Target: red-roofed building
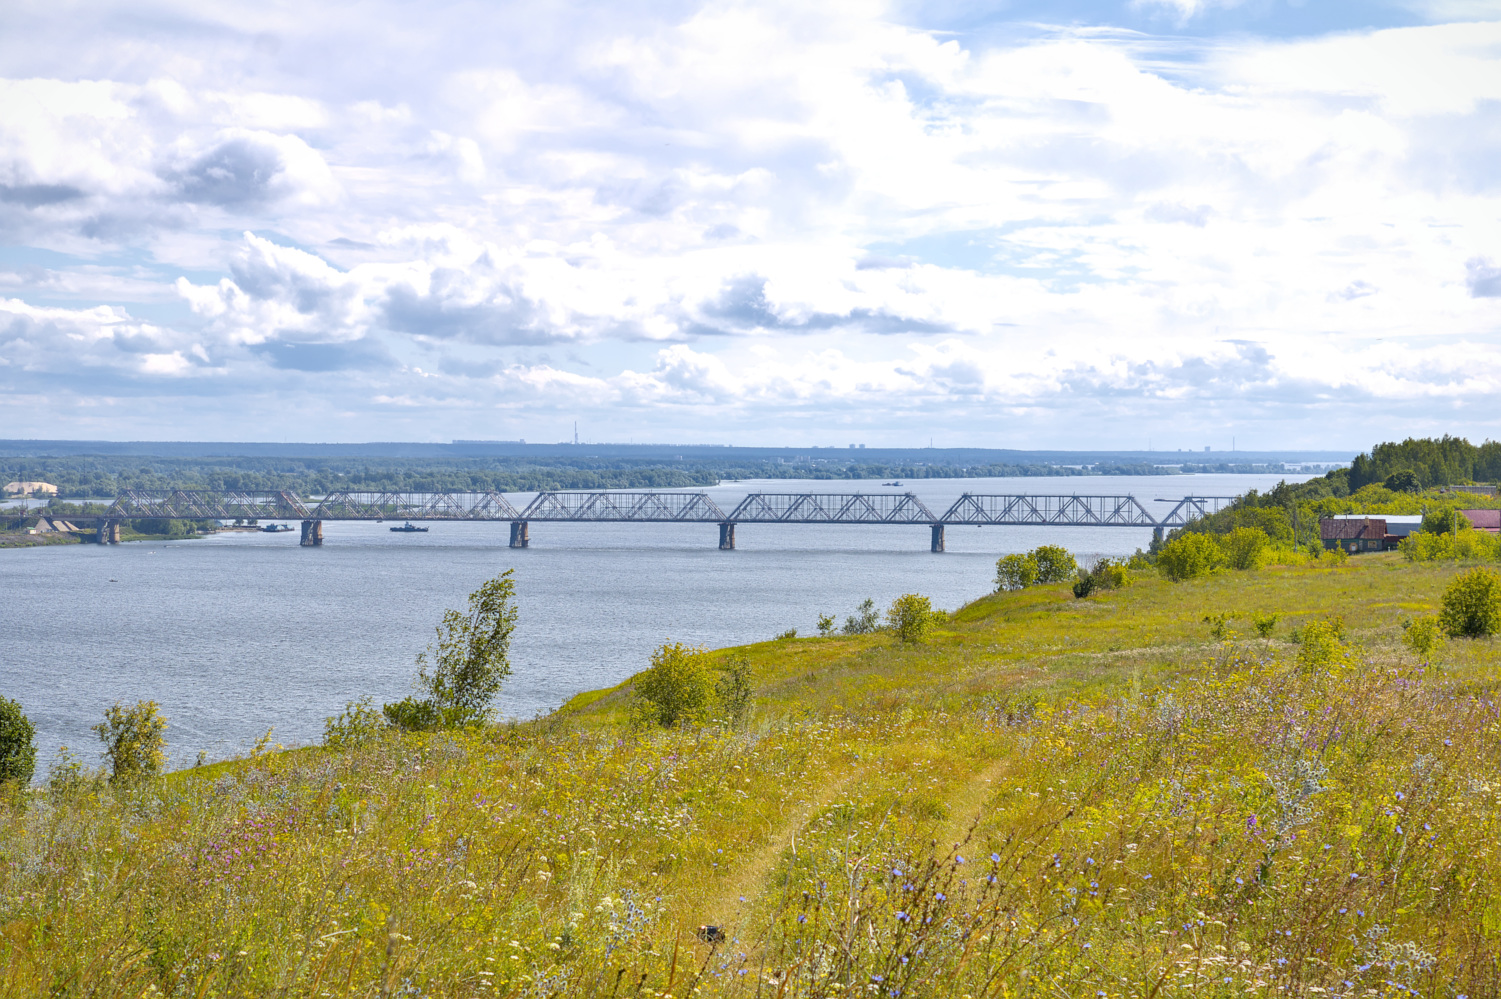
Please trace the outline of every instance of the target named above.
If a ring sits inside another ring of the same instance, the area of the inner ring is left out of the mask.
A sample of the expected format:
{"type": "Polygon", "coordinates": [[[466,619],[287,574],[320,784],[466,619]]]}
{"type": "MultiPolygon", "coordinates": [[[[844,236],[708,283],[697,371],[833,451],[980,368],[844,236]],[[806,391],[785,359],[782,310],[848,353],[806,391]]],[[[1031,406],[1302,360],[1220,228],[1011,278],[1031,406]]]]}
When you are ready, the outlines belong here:
{"type": "Polygon", "coordinates": [[[1465,517],[1475,529],[1493,534],[1501,533],[1501,510],[1495,509],[1475,509],[1473,510],[1460,510],[1459,513],[1465,517]]]}
{"type": "Polygon", "coordinates": [[[1388,540],[1386,519],[1378,517],[1358,519],[1328,518],[1320,521],[1321,540],[1326,549],[1341,548],[1351,553],[1363,551],[1382,551],[1393,545],[1388,540]]]}

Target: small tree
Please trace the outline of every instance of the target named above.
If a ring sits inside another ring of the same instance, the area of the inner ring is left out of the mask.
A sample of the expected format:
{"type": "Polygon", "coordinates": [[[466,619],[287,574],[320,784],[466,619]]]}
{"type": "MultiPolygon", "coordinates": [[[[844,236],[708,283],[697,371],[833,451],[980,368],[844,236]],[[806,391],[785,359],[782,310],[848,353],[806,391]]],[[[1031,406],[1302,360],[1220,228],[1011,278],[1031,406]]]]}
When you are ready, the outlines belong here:
{"type": "Polygon", "coordinates": [[[1396,492],[1405,492],[1416,493],[1421,492],[1422,486],[1418,476],[1410,469],[1391,473],[1384,481],[1384,488],[1396,492]]]}
{"type": "Polygon", "coordinates": [[[387,727],[387,721],[383,714],[372,706],[371,698],[367,696],[357,701],[347,702],[344,711],[337,716],[325,718],[324,746],[336,749],[361,745],[378,738],[387,727]]]}
{"type": "Polygon", "coordinates": [[[924,640],[932,627],[935,617],[929,598],[914,594],[907,594],[895,599],[887,612],[888,625],[896,632],[900,640],[905,643],[918,643],[924,640]]]}
{"type": "Polygon", "coordinates": [[[718,665],[719,675],[715,685],[715,696],[726,719],[733,725],[739,725],[748,714],[753,694],[752,675],[748,658],[741,653],[727,657],[718,665]]]}
{"type": "Polygon", "coordinates": [[[633,683],[638,716],[649,722],[668,727],[701,721],[712,707],[716,692],[715,670],[710,666],[706,650],[677,643],[662,645],[653,655],[650,668],[637,675],[633,683]]]}
{"type": "Polygon", "coordinates": [[[867,634],[876,631],[879,626],[879,616],[872,598],[867,598],[857,607],[857,615],[847,616],[843,629],[844,634],[849,635],[867,634]]]}
{"type": "Polygon", "coordinates": [[[123,782],[153,776],[159,773],[165,764],[165,731],[167,719],[159,715],[159,705],[153,701],[140,701],[127,709],[118,702],[105,711],[105,720],[92,728],[104,745],[103,754],[109,765],[111,782],[123,782]]]}
{"type": "Polygon", "coordinates": [[[1273,612],[1263,614],[1253,614],[1251,620],[1259,636],[1263,638],[1271,638],[1280,619],[1280,614],[1273,612]]]}
{"type": "Polygon", "coordinates": [[[0,696],[0,785],[15,783],[23,787],[29,784],[34,774],[36,751],[34,743],[35,730],[18,702],[0,696]]]}
{"type": "Polygon", "coordinates": [[[1053,545],[1043,545],[1033,550],[1031,556],[1037,566],[1037,577],[1036,582],[1040,584],[1066,582],[1074,578],[1079,570],[1076,561],[1065,547],[1053,545]]]}
{"type": "Polygon", "coordinates": [[[421,698],[408,697],[399,703],[385,705],[383,711],[389,722],[410,731],[478,724],[489,721],[492,701],[511,671],[508,659],[509,642],[516,625],[513,570],[508,570],[483,584],[469,596],[467,612],[448,609],[436,629],[437,641],[417,657],[418,676],[414,684],[428,696],[421,698]]]}
{"type": "Polygon", "coordinates": [[[1332,618],[1322,621],[1314,621],[1305,626],[1300,633],[1300,646],[1296,661],[1300,668],[1310,672],[1317,669],[1328,669],[1345,650],[1343,621],[1339,618],[1332,618]]]}
{"type": "Polygon", "coordinates": [[[1255,527],[1239,527],[1227,534],[1219,537],[1220,545],[1224,551],[1226,561],[1231,568],[1243,570],[1259,569],[1264,565],[1271,554],[1271,540],[1265,531],[1255,527]]]}
{"type": "Polygon", "coordinates": [[[835,629],[836,619],[833,615],[819,614],[817,621],[817,628],[820,636],[829,636],[833,634],[835,629]]]}
{"type": "Polygon", "coordinates": [[[1029,554],[1009,554],[998,559],[997,564],[996,587],[997,591],[1014,591],[1023,589],[1038,582],[1038,567],[1034,558],[1029,554]]]}
{"type": "Polygon", "coordinates": [[[1443,593],[1439,624],[1449,637],[1477,637],[1494,634],[1501,630],[1501,574],[1485,568],[1477,568],[1456,577],[1443,593]]]}
{"type": "Polygon", "coordinates": [[[1157,556],[1157,566],[1164,575],[1175,582],[1194,578],[1211,573],[1223,565],[1225,556],[1219,545],[1206,535],[1197,533],[1186,533],[1163,544],[1157,556]]]}

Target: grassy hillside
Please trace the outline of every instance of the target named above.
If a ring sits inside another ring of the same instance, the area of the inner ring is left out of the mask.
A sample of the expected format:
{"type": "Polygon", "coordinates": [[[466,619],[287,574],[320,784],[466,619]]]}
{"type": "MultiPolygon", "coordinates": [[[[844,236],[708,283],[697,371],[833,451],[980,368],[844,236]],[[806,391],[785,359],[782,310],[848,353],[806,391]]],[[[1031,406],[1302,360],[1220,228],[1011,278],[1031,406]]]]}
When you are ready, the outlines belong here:
{"type": "Polygon", "coordinates": [[[1432,611],[1456,567],[1378,555],[1172,583],[1144,575],[1127,588],[1076,601],[1063,585],[986,596],[962,609],[923,646],[898,646],[889,635],[775,641],[745,648],[758,686],[754,717],[741,728],[646,733],[629,727],[629,688],[582,696],[542,722],[475,733],[389,739],[346,751],[307,749],[174,774],[132,791],[107,791],[0,816],[0,994],[22,996],[1050,996],[1501,995],[1501,872],[1495,641],[1453,641],[1423,664],[1399,644],[1403,619],[1432,611]],[[1299,670],[1291,629],[1341,614],[1351,643],[1332,669],[1299,670]],[[1283,615],[1273,637],[1210,640],[1204,616],[1229,612],[1283,615]]]}

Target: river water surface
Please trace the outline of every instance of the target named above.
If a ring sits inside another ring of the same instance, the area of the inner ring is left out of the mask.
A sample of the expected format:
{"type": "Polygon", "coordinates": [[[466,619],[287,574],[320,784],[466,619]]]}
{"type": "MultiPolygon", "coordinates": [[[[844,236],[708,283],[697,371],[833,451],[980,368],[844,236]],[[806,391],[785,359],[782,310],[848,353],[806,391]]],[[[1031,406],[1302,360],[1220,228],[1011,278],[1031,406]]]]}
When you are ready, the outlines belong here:
{"type": "MultiPolygon", "coordinates": [[[[170,722],[167,734],[173,763],[242,752],[270,728],[282,744],[314,742],[321,738],[323,719],[364,694],[380,703],[409,694],[416,654],[428,644],[444,608],[459,607],[482,580],[511,567],[516,571],[519,619],[511,656],[514,672],[498,701],[501,715],[526,718],[553,708],[577,692],[613,685],[646,666],[652,649],[668,639],[719,647],[767,639],[790,628],[812,635],[820,612],[846,616],[867,596],[882,608],[901,593],[920,592],[950,610],[991,590],[996,557],[1047,543],[1064,545],[1081,558],[1127,554],[1150,543],[1150,530],[1125,528],[947,528],[947,553],[930,554],[927,526],[742,525],[737,528],[737,551],[720,552],[715,524],[531,524],[531,548],[508,548],[509,523],[430,523],[427,534],[393,534],[386,523],[324,522],[324,547],[301,549],[298,534],[224,533],[192,541],[46,547],[0,551],[0,693],[20,702],[37,729],[40,767],[65,743],[91,759],[99,745],[89,729],[114,701],[158,700],[170,722]]],[[[897,490],[874,483],[787,480],[731,482],[708,491],[725,511],[749,492],[913,492],[939,514],[963,492],[1134,495],[1159,516],[1183,495],[1231,495],[1309,476],[1194,475],[1190,476],[916,480],[897,490]]]]}

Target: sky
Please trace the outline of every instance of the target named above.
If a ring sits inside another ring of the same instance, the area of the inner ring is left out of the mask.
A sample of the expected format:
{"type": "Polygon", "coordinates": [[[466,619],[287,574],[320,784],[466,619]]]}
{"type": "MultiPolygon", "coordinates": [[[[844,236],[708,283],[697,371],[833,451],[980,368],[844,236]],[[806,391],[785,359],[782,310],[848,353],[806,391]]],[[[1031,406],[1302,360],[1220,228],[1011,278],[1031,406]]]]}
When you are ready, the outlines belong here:
{"type": "Polygon", "coordinates": [[[501,2],[347,3],[7,0],[0,42],[0,438],[310,441],[525,439],[615,442],[1054,448],[1359,448],[1412,435],[1501,436],[1501,0],[1127,0],[1123,2],[501,2]]]}

